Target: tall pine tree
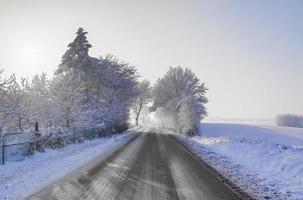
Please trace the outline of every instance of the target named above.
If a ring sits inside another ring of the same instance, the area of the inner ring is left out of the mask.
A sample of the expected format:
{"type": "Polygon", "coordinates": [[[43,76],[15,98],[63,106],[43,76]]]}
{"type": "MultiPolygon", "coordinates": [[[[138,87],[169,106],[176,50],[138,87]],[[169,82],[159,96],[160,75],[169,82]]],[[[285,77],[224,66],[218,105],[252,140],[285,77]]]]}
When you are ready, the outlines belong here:
{"type": "Polygon", "coordinates": [[[73,42],[68,45],[68,49],[64,54],[62,57],[62,61],[58,68],[56,72],[56,74],[60,74],[74,70],[77,71],[81,69],[83,69],[88,66],[90,61],[88,53],[89,50],[92,46],[88,41],[86,37],[87,32],[82,28],[79,28],[75,35],[77,35],[73,42]]]}

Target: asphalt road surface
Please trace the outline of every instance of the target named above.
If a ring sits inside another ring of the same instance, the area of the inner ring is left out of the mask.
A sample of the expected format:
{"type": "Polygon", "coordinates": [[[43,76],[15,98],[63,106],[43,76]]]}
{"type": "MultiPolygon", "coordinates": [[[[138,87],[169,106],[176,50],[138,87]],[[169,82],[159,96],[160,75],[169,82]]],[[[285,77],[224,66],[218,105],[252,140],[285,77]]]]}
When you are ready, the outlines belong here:
{"type": "Polygon", "coordinates": [[[101,161],[95,160],[91,166],[79,170],[65,177],[34,195],[28,199],[42,200],[65,200],[69,199],[78,200],[84,199],[95,200],[95,199],[102,200],[122,200],[126,199],[139,200],[162,200],[169,199],[210,200],[227,199],[236,200],[240,198],[221,182],[195,159],[193,158],[191,154],[170,135],[160,133],[159,131],[152,129],[146,132],[135,133],[135,136],[117,150],[112,153],[106,160],[101,161]]]}

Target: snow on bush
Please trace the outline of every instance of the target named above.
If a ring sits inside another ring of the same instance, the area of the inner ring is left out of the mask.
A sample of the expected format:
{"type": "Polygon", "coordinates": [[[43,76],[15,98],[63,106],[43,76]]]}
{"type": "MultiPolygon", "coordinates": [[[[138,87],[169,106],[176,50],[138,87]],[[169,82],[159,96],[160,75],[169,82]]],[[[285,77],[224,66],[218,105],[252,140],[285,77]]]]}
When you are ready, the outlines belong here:
{"type": "Polygon", "coordinates": [[[276,118],[277,125],[281,126],[290,127],[294,127],[303,128],[303,116],[298,115],[284,114],[282,115],[278,115],[276,118]]]}

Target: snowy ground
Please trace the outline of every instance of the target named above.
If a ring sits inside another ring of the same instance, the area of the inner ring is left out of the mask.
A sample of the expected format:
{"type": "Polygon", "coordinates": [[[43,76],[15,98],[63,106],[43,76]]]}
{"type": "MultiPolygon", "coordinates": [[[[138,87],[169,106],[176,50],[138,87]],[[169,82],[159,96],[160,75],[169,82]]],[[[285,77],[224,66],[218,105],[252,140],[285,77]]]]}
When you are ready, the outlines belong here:
{"type": "Polygon", "coordinates": [[[179,138],[193,150],[197,154],[223,174],[239,186],[245,191],[257,198],[262,199],[303,199],[303,129],[293,128],[283,128],[271,126],[267,126],[234,124],[210,123],[202,124],[202,136],[189,139],[179,135],[179,138]]]}
{"type": "Polygon", "coordinates": [[[48,149],[45,153],[37,153],[23,161],[19,162],[8,162],[4,165],[0,165],[0,200],[9,199],[22,199],[36,192],[55,181],[92,160],[96,157],[106,153],[116,148],[124,142],[131,138],[133,134],[129,131],[112,138],[102,138],[90,141],[86,141],[80,144],[73,144],[61,149],[55,150],[48,149]]]}

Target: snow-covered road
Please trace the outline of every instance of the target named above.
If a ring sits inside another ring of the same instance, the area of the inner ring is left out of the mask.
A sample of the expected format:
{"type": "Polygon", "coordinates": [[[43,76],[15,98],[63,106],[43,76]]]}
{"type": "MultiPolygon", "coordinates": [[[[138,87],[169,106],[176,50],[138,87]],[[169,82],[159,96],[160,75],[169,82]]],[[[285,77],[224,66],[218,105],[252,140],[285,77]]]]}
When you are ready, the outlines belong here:
{"type": "Polygon", "coordinates": [[[99,199],[97,200],[126,199],[144,200],[155,199],[161,200],[170,199],[187,199],[196,200],[205,199],[212,200],[230,199],[234,200],[239,199],[237,195],[221,182],[206,168],[199,162],[174,138],[168,134],[164,134],[160,129],[146,129],[140,131],[129,141],[104,161],[96,161],[60,180],[29,198],[34,200],[43,199],[99,199]]]}

